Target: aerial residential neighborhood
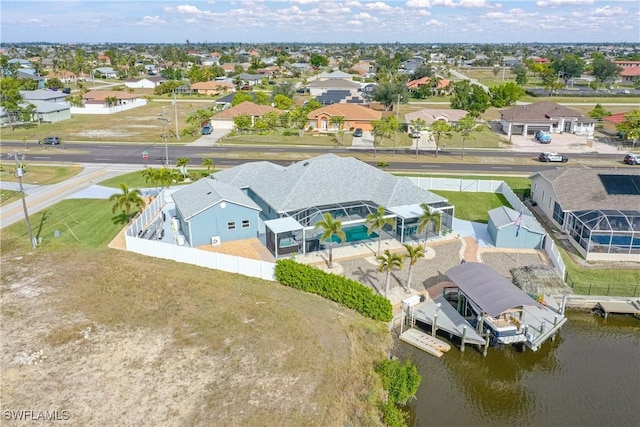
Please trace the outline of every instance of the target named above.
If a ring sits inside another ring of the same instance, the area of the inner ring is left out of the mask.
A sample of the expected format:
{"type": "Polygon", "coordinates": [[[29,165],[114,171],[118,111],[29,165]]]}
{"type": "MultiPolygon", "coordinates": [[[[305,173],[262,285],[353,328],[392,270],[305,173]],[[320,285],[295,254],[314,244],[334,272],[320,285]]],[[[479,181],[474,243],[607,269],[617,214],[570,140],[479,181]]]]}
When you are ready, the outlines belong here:
{"type": "Polygon", "coordinates": [[[3,2],[0,20],[0,262],[1,382],[4,426],[39,420],[62,425],[367,426],[637,425],[640,302],[640,43],[635,2],[570,0],[502,2],[490,0],[324,2],[308,0],[179,3],[167,2],[3,2]]]}

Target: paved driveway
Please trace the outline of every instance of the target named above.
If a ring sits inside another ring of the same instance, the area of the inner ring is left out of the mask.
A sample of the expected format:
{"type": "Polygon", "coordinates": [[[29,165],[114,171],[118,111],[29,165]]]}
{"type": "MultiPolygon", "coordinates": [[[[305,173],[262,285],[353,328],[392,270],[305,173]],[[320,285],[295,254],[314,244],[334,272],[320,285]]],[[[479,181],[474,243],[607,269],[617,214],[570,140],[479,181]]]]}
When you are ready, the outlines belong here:
{"type": "Polygon", "coordinates": [[[203,135],[195,141],[191,143],[187,144],[187,146],[195,146],[210,147],[214,147],[218,141],[218,140],[227,135],[231,131],[228,129],[214,129],[211,134],[207,135],[203,135]]]}

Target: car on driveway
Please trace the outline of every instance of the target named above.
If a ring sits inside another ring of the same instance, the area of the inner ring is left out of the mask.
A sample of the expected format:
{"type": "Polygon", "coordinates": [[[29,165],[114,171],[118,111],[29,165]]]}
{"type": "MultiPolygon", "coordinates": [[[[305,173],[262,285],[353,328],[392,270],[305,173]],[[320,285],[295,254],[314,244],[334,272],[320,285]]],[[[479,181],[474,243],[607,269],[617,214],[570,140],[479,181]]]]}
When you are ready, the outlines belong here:
{"type": "Polygon", "coordinates": [[[363,135],[363,129],[359,128],[356,128],[353,133],[353,136],[356,137],[362,137],[363,135]]]}
{"type": "Polygon", "coordinates": [[[542,162],[560,162],[565,163],[568,161],[568,157],[565,155],[549,152],[542,152],[541,154],[540,152],[538,159],[542,162]]]}
{"type": "Polygon", "coordinates": [[[627,154],[624,159],[624,163],[631,165],[640,165],[640,154],[627,154]]]}
{"type": "Polygon", "coordinates": [[[541,131],[537,131],[534,136],[537,141],[543,144],[548,144],[550,143],[552,138],[550,133],[549,132],[541,131]]]}
{"type": "Polygon", "coordinates": [[[202,127],[201,132],[202,135],[210,135],[212,132],[212,126],[208,125],[206,125],[202,127]]]}
{"type": "Polygon", "coordinates": [[[42,145],[60,145],[60,138],[57,136],[48,136],[50,137],[46,137],[41,140],[39,140],[39,144],[42,145]]]}

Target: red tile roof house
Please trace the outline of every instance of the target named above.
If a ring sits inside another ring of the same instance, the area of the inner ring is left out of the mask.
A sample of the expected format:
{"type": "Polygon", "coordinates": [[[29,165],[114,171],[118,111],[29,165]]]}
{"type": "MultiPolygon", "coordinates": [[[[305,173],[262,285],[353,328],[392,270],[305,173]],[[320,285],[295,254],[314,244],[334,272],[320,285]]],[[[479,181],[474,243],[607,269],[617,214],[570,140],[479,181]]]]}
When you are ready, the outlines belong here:
{"type": "Polygon", "coordinates": [[[218,95],[222,93],[235,91],[236,87],[234,84],[226,82],[214,81],[208,81],[206,82],[196,82],[191,85],[191,90],[197,94],[212,95],[218,95]]]}
{"type": "Polygon", "coordinates": [[[624,67],[620,74],[620,79],[621,83],[629,83],[634,84],[632,83],[640,82],[640,66],[631,66],[627,67],[624,67]]]}
{"type": "Polygon", "coordinates": [[[562,106],[554,102],[546,101],[525,105],[521,105],[507,108],[500,111],[501,116],[500,123],[504,132],[508,135],[531,135],[540,130],[558,133],[564,132],[579,135],[585,135],[589,138],[593,138],[595,126],[595,120],[567,107],[562,106]]]}
{"type": "Polygon", "coordinates": [[[375,110],[355,104],[337,103],[310,112],[307,117],[309,122],[309,128],[323,132],[333,132],[339,130],[331,122],[331,117],[342,116],[344,120],[342,128],[346,130],[360,128],[366,131],[371,131],[373,128],[372,121],[382,119],[383,112],[375,110]]]}
{"type": "Polygon", "coordinates": [[[252,118],[252,123],[255,124],[256,119],[259,118],[272,111],[281,114],[285,112],[283,111],[269,106],[259,105],[249,101],[245,101],[233,107],[224,110],[215,115],[211,119],[211,124],[214,129],[234,129],[235,125],[233,119],[238,116],[247,115],[252,118]]]}
{"type": "Polygon", "coordinates": [[[74,83],[78,80],[76,74],[71,71],[67,70],[61,70],[57,72],[51,72],[44,76],[45,82],[50,79],[54,78],[58,78],[61,82],[66,83],[74,83]]]}
{"type": "Polygon", "coordinates": [[[623,112],[619,113],[603,118],[602,126],[603,124],[603,130],[607,131],[610,133],[618,133],[617,125],[625,120],[625,116],[629,112],[623,112]]]}

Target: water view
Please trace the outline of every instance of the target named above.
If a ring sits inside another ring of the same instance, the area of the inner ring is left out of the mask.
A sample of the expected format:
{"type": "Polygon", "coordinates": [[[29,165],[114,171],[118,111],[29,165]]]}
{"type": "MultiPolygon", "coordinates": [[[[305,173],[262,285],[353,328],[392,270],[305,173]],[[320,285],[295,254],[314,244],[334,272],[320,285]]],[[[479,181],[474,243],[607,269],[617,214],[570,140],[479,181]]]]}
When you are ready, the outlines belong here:
{"type": "Polygon", "coordinates": [[[606,320],[598,316],[580,312],[568,312],[569,319],[553,342],[549,341],[537,352],[519,352],[512,347],[490,348],[486,359],[471,346],[462,354],[457,346],[439,359],[403,343],[398,344],[396,355],[402,359],[409,358],[417,365],[424,378],[416,399],[409,406],[411,413],[410,426],[468,426],[472,425],[501,426],[511,425],[528,426],[638,426],[640,402],[640,320],[632,317],[613,316],[606,320]]]}

